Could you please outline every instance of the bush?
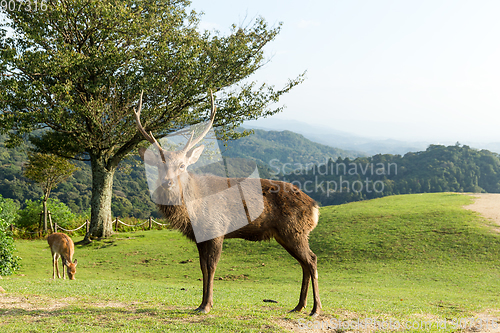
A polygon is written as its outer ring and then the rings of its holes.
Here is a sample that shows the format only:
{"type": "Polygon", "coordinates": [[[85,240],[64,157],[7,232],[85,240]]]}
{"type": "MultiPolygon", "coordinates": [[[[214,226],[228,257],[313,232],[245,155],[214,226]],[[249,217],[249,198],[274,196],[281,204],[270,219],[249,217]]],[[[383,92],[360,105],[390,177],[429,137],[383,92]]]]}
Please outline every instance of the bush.
{"type": "MultiPolygon", "coordinates": [[[[11,224],[4,219],[0,217],[0,276],[11,275],[15,270],[19,269],[19,261],[21,258],[13,255],[14,251],[15,251],[14,242],[8,228],[11,224]]],[[[1,215],[4,207],[0,206],[0,213],[1,215]]]]}
{"type": "Polygon", "coordinates": [[[14,224],[17,218],[18,218],[19,204],[14,201],[14,200],[6,198],[3,198],[1,194],[0,197],[0,219],[2,219],[8,224],[6,225],[14,224]]]}
{"type": "MultiPolygon", "coordinates": [[[[17,227],[32,231],[38,230],[38,226],[40,222],[40,214],[43,209],[42,200],[40,199],[36,201],[26,200],[25,203],[25,208],[19,212],[19,217],[15,223],[17,227]]],[[[74,224],[75,216],[65,204],[55,199],[49,198],[47,202],[47,208],[51,213],[52,222],[66,229],[71,229],[74,224]]]]}

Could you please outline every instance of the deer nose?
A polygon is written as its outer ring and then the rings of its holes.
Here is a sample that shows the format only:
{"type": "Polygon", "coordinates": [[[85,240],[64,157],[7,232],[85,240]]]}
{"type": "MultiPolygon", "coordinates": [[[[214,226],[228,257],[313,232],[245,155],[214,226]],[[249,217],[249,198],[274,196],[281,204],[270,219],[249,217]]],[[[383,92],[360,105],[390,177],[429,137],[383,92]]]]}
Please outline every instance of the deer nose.
{"type": "Polygon", "coordinates": [[[174,181],[171,179],[167,180],[166,183],[167,187],[172,187],[174,185],[174,181]]]}

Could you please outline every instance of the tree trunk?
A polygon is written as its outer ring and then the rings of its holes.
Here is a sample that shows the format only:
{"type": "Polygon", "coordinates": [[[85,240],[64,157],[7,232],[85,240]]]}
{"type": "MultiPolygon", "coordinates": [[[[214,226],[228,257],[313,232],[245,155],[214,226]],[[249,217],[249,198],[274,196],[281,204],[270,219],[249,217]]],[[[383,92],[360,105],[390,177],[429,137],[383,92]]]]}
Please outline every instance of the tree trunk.
{"type": "Polygon", "coordinates": [[[43,200],[42,205],[43,203],[43,227],[44,233],[47,233],[48,230],[47,225],[47,214],[48,216],[47,209],[47,199],[46,196],[43,200]]]}
{"type": "Polygon", "coordinates": [[[111,208],[112,196],[113,178],[116,168],[107,168],[104,157],[94,156],[91,155],[92,183],[91,210],[90,232],[90,236],[95,238],[99,237],[108,237],[113,233],[112,226],[112,219],[111,208]]]}

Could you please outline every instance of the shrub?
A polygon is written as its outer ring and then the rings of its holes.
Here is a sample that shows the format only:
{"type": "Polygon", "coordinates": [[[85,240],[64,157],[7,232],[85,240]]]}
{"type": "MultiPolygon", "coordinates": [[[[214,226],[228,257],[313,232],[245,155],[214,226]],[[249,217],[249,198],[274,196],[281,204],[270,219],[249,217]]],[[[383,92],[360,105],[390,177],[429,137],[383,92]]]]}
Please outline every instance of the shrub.
{"type": "Polygon", "coordinates": [[[6,225],[14,224],[17,218],[18,218],[19,204],[13,200],[8,198],[3,198],[1,194],[0,197],[0,219],[2,219],[8,224],[6,225]]]}
{"type": "MultiPolygon", "coordinates": [[[[19,217],[16,222],[16,226],[23,228],[29,231],[37,231],[40,220],[40,214],[42,210],[42,200],[40,199],[35,201],[27,200],[25,202],[25,208],[19,212],[19,217]]],[[[65,204],[55,199],[49,198],[47,202],[47,209],[51,212],[51,216],[53,223],[57,223],[57,225],[70,230],[74,224],[75,216],[65,204]]]]}
{"type": "MultiPolygon", "coordinates": [[[[0,217],[0,276],[5,275],[3,276],[12,274],[15,270],[19,269],[19,261],[21,258],[13,255],[15,250],[14,243],[13,239],[8,228],[11,224],[4,219],[0,217]]],[[[3,210],[3,206],[0,206],[0,215],[3,210]]]]}

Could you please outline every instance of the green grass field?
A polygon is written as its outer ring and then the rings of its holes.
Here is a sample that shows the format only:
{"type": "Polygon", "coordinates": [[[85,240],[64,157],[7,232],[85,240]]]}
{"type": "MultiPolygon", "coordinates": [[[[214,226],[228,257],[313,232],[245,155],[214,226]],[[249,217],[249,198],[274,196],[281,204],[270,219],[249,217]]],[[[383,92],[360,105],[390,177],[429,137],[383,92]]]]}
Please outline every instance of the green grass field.
{"type": "MultiPolygon", "coordinates": [[[[500,317],[500,235],[492,231],[493,227],[475,213],[461,208],[473,200],[469,196],[442,193],[397,196],[322,208],[319,224],[310,237],[311,248],[318,256],[320,291],[324,314],[312,319],[305,313],[287,313],[297,304],[302,276],[300,265],[274,241],[261,243],[232,240],[225,241],[224,250],[216,275],[213,310],[207,315],[192,312],[201,302],[202,285],[196,246],[185,239],[177,231],[160,230],[119,233],[110,238],[84,246],[76,246],[75,255],[79,262],[75,281],[51,279],[52,271],[50,251],[45,240],[16,240],[18,254],[22,259],[22,268],[16,275],[2,278],[0,284],[7,292],[0,295],[0,332],[284,332],[314,324],[308,320],[316,320],[318,325],[327,321],[368,320],[410,322],[428,321],[434,323],[427,331],[456,331],[451,323],[456,319],[465,318],[500,317]],[[262,302],[271,298],[279,303],[262,302]],[[446,330],[442,324],[446,319],[446,330]]],[[[312,306],[312,294],[310,290],[308,309],[312,306]]],[[[404,331],[423,331],[417,328],[404,331]]]]}

